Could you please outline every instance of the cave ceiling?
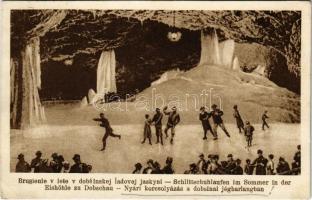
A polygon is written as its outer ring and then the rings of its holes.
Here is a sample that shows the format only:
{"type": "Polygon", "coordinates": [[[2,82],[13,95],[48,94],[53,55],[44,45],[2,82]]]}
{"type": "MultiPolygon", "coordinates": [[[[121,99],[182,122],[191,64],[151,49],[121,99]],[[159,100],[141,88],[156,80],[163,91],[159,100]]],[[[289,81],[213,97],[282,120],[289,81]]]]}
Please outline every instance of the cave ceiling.
{"type": "Polygon", "coordinates": [[[60,61],[73,58],[78,54],[95,54],[103,50],[114,49],[129,44],[134,43],[140,40],[140,31],[146,22],[152,21],[165,24],[169,27],[173,27],[195,31],[204,30],[208,28],[215,28],[221,39],[231,39],[241,43],[258,43],[274,49],[282,54],[287,60],[288,68],[300,77],[301,13],[296,11],[217,11],[185,10],[174,11],[164,10],[13,10],[11,14],[11,42],[14,56],[14,49],[18,50],[22,44],[30,40],[35,37],[40,37],[41,47],[41,56],[42,62],[53,60],[58,60],[60,61]]]}

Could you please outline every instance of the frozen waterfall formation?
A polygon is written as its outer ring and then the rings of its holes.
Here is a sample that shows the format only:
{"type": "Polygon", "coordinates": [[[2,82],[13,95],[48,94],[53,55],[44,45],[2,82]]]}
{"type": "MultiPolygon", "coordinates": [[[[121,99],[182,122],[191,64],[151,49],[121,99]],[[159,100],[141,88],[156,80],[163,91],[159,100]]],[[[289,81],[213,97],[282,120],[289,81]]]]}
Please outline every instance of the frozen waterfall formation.
{"type": "MultiPolygon", "coordinates": [[[[117,92],[115,74],[116,76],[116,62],[114,49],[109,51],[104,51],[102,52],[98,63],[97,70],[97,78],[96,93],[93,89],[89,89],[88,93],[88,97],[87,99],[89,104],[91,104],[96,101],[104,99],[104,95],[113,92],[117,92]]],[[[81,106],[85,106],[87,105],[86,101],[86,97],[84,97],[81,106]]]]}
{"type": "Polygon", "coordinates": [[[238,59],[234,54],[235,44],[234,40],[226,40],[220,43],[219,43],[217,34],[215,29],[210,29],[201,32],[201,53],[199,65],[220,65],[230,69],[237,70],[240,68],[238,59]]]}

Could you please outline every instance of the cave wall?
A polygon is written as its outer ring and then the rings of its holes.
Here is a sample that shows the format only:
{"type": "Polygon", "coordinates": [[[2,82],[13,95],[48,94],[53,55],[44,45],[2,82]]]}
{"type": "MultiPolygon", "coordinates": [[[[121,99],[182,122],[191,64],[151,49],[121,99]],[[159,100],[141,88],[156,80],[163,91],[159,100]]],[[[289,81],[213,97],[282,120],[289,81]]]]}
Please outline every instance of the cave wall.
{"type": "MultiPolygon", "coordinates": [[[[139,24],[129,33],[124,45],[115,49],[116,65],[116,77],[117,93],[124,98],[126,94],[133,94],[150,86],[151,82],[157,80],[165,71],[178,68],[182,70],[186,70],[190,69],[198,64],[200,55],[200,31],[191,31],[184,29],[179,29],[182,33],[182,37],[180,41],[173,43],[168,40],[167,33],[172,29],[164,24],[150,21],[146,21],[143,25],[139,24]]],[[[63,60],[59,61],[55,61],[51,59],[47,62],[43,62],[42,87],[40,94],[43,100],[53,99],[80,100],[87,94],[89,89],[96,89],[96,73],[99,60],[102,51],[99,50],[93,54],[81,53],[77,53],[73,60],[72,65],[65,65],[63,60]]]]}
{"type": "Polygon", "coordinates": [[[266,47],[262,45],[254,43],[235,43],[235,49],[234,53],[238,58],[240,65],[241,69],[246,72],[252,72],[256,70],[259,65],[264,67],[265,71],[264,75],[279,86],[284,87],[300,95],[300,76],[297,76],[297,74],[289,68],[287,60],[284,55],[274,49],[275,48],[266,47]]]}

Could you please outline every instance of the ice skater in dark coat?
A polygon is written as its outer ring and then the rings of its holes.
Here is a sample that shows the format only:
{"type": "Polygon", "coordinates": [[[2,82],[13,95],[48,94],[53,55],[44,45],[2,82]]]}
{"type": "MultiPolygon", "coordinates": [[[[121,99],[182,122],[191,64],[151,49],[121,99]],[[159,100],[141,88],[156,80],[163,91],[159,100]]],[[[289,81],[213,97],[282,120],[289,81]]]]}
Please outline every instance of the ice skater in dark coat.
{"type": "Polygon", "coordinates": [[[211,117],[211,114],[206,111],[205,112],[205,107],[201,107],[200,110],[199,119],[202,123],[203,128],[204,132],[204,135],[203,140],[206,140],[207,138],[207,132],[210,131],[214,138],[215,139],[217,139],[215,133],[213,131],[209,122],[209,118],[211,117]]]}
{"type": "Polygon", "coordinates": [[[233,105],[235,106],[233,107],[234,111],[233,115],[236,120],[237,128],[239,129],[239,133],[242,133],[242,131],[244,128],[244,124],[239,112],[238,109],[237,105],[233,105]]]}
{"type": "Polygon", "coordinates": [[[105,128],[105,134],[102,139],[103,146],[101,150],[102,151],[104,151],[106,147],[106,141],[109,136],[115,137],[119,137],[117,138],[121,139],[121,135],[115,134],[113,133],[113,129],[111,127],[107,118],[105,118],[104,113],[100,113],[100,118],[96,118],[92,120],[101,122],[100,125],[100,126],[105,128]]]}

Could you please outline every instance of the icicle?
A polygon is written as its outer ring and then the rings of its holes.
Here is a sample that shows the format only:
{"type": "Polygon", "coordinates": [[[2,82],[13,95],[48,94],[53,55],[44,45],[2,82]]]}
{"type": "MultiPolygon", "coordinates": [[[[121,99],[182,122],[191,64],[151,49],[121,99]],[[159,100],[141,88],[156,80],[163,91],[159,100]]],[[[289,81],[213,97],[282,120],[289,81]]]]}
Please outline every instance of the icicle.
{"type": "Polygon", "coordinates": [[[99,60],[98,66],[97,69],[97,94],[102,95],[106,94],[109,92],[117,92],[115,74],[116,63],[114,50],[109,50],[111,51],[103,51],[99,60]]]}
{"type": "Polygon", "coordinates": [[[215,29],[211,29],[208,33],[201,32],[201,52],[200,65],[206,65],[204,64],[213,65],[219,65],[220,63],[219,46],[217,34],[215,29]]]}

